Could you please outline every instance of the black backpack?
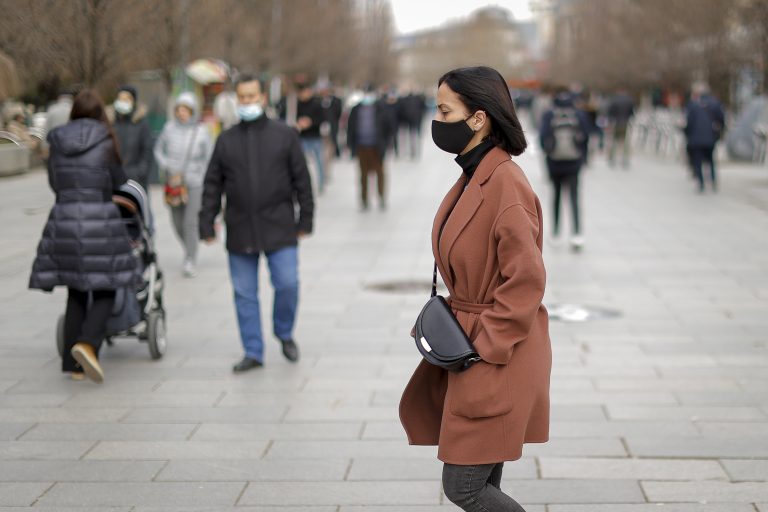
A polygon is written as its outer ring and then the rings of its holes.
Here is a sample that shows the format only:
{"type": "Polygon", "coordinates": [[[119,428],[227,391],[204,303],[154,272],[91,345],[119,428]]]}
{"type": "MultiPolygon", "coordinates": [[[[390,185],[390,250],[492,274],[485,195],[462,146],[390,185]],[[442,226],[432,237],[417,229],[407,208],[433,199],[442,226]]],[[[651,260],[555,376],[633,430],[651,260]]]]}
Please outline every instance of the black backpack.
{"type": "Polygon", "coordinates": [[[549,159],[553,161],[573,161],[580,160],[583,156],[583,147],[584,135],[580,125],[577,113],[575,108],[570,107],[566,108],[555,108],[552,110],[551,131],[552,134],[545,150],[549,159]]]}

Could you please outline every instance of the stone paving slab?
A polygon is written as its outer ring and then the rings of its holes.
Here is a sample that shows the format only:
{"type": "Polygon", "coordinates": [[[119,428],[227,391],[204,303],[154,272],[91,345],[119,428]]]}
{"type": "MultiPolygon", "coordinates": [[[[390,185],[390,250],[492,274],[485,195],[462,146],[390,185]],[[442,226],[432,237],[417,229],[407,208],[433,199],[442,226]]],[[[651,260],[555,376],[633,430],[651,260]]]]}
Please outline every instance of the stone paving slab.
{"type": "Polygon", "coordinates": [[[768,481],[768,460],[722,460],[721,463],[730,476],[732,481],[752,481],[763,482],[768,481]]]}
{"type": "Polygon", "coordinates": [[[243,407],[213,408],[180,408],[135,408],[121,419],[127,423],[253,423],[277,421],[284,417],[287,407],[270,407],[248,408],[243,407]]]}
{"type": "Polygon", "coordinates": [[[15,440],[35,425],[32,423],[0,423],[0,442],[15,440]]]}
{"type": "Polygon", "coordinates": [[[394,457],[411,458],[435,458],[437,450],[433,447],[409,446],[401,441],[378,441],[374,442],[360,441],[287,441],[277,440],[272,443],[265,457],[271,459],[332,458],[336,457],[349,458],[390,458],[394,457]]]}
{"type": "Polygon", "coordinates": [[[195,507],[148,507],[140,506],[132,509],[132,512],[337,512],[338,506],[332,506],[289,507],[279,506],[275,507],[267,506],[243,507],[245,506],[229,507],[203,508],[195,507]]]}
{"type": "Polygon", "coordinates": [[[707,502],[750,503],[768,501],[768,483],[764,482],[755,483],[751,482],[738,483],[720,482],[642,482],[642,488],[650,501],[680,502],[702,501],[707,502]]]}
{"type": "Polygon", "coordinates": [[[301,486],[302,482],[343,481],[352,461],[342,459],[262,460],[247,459],[241,460],[207,458],[203,460],[179,460],[175,457],[157,476],[156,481],[195,482],[256,481],[264,482],[277,481],[286,481],[297,482],[296,486],[301,486]]]}
{"type": "Polygon", "coordinates": [[[150,442],[138,441],[103,441],[96,445],[85,457],[90,460],[118,460],[137,459],[141,460],[200,459],[253,459],[261,457],[270,444],[266,441],[191,441],[187,442],[165,441],[154,441],[150,442]]]}
{"type": "Polygon", "coordinates": [[[379,481],[377,482],[308,482],[300,486],[287,482],[261,483],[250,483],[238,503],[245,505],[341,505],[427,505],[439,503],[441,494],[440,485],[436,482],[395,482],[379,481]]]}
{"type": "MultiPolygon", "coordinates": [[[[45,512],[132,512],[133,507],[67,507],[53,506],[51,507],[40,507],[32,508],[32,510],[42,510],[45,512]]],[[[18,512],[21,510],[27,510],[26,508],[12,507],[0,507],[0,512],[18,512]]]]}
{"type": "Polygon", "coordinates": [[[19,422],[46,423],[79,423],[102,422],[117,422],[131,410],[127,409],[107,408],[91,409],[73,409],[46,407],[37,408],[20,407],[12,408],[0,409],[0,423],[19,422]]]}
{"type": "Polygon", "coordinates": [[[0,481],[5,482],[118,482],[125,481],[132,482],[151,481],[160,471],[164,466],[165,462],[137,461],[96,461],[88,460],[66,461],[56,461],[4,460],[0,466],[0,481]]]}
{"type": "Polygon", "coordinates": [[[110,483],[101,482],[99,483],[56,483],[37,503],[37,507],[66,506],[71,507],[86,506],[102,507],[136,505],[185,507],[192,506],[234,506],[246,483],[110,483]]]}
{"type": "Polygon", "coordinates": [[[11,460],[75,460],[80,458],[92,448],[95,443],[91,442],[69,442],[65,443],[49,441],[8,441],[4,442],[0,442],[0,461],[11,460]]]}
{"type": "Polygon", "coordinates": [[[28,430],[18,439],[24,441],[129,441],[179,441],[188,439],[196,429],[196,424],[137,424],[103,423],[67,424],[57,423],[41,423],[28,430]]]}
{"type": "Polygon", "coordinates": [[[626,441],[629,451],[633,456],[646,457],[679,457],[702,458],[736,457],[751,458],[755,457],[762,458],[768,458],[768,444],[765,437],[744,438],[740,436],[736,437],[667,437],[663,438],[651,437],[627,437],[626,441]]]}
{"type": "Polygon", "coordinates": [[[650,503],[646,504],[617,504],[603,505],[599,504],[591,505],[550,505],[547,512],[754,512],[753,506],[746,504],[739,504],[729,503],[728,505],[718,504],[683,503],[679,504],[671,503],[650,503]]]}
{"type": "Polygon", "coordinates": [[[331,423],[285,423],[231,424],[202,424],[189,439],[196,441],[209,441],[214,440],[223,441],[292,440],[346,440],[358,438],[363,430],[363,422],[335,422],[331,423]]]}
{"type": "Polygon", "coordinates": [[[585,478],[589,479],[622,480],[664,480],[673,481],[708,480],[713,479],[728,480],[728,476],[717,461],[698,461],[654,459],[618,459],[584,458],[555,458],[539,457],[539,466],[542,478],[565,479],[585,478]]]}
{"type": "Polygon", "coordinates": [[[53,484],[49,483],[0,483],[0,505],[5,506],[23,507],[32,505],[38,497],[53,484]]]}
{"type": "Polygon", "coordinates": [[[168,407],[172,408],[181,407],[213,407],[221,398],[221,393],[189,393],[185,394],[177,393],[156,393],[107,394],[105,393],[94,396],[93,394],[77,395],[67,401],[67,406],[85,408],[99,408],[108,407],[112,404],[119,403],[126,407],[168,407]]]}

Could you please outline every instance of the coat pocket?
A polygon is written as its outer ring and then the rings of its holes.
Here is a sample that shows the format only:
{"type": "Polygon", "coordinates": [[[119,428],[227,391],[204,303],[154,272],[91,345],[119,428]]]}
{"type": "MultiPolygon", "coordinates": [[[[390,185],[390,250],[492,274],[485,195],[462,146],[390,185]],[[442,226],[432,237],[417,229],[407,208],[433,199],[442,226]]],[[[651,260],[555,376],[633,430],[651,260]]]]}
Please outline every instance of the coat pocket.
{"type": "Polygon", "coordinates": [[[492,364],[480,361],[464,372],[449,372],[448,391],[450,412],[455,415],[473,419],[492,417],[502,415],[511,411],[513,406],[508,373],[509,369],[505,366],[492,364]]]}

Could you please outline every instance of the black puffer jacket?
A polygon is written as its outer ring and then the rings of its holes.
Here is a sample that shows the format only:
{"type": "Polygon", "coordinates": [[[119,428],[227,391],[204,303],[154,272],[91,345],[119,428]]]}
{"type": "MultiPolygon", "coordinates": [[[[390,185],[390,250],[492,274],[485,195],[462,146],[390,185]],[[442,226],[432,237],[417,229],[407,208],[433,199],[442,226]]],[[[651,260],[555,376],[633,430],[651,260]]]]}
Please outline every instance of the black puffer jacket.
{"type": "Polygon", "coordinates": [[[105,125],[93,119],[78,119],[53,130],[48,137],[50,145],[50,158],[48,166],[49,182],[56,195],[56,201],[48,217],[33,266],[29,287],[49,291],[60,285],[83,291],[116,289],[136,285],[140,277],[138,259],[134,254],[118,209],[111,201],[112,192],[126,181],[126,176],[114,156],[113,144],[105,125]]]}

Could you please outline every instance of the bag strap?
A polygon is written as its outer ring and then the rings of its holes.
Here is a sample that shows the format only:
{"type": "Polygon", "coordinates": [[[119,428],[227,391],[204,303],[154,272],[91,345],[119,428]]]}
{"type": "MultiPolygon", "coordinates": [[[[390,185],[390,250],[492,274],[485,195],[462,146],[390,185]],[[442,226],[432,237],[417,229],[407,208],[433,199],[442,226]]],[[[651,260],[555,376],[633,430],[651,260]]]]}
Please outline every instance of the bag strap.
{"type": "Polygon", "coordinates": [[[438,270],[436,260],[435,260],[434,264],[433,277],[431,293],[431,297],[435,297],[437,294],[437,278],[438,270]]]}
{"type": "Polygon", "coordinates": [[[193,132],[192,137],[187,147],[187,149],[182,165],[181,172],[182,170],[182,174],[186,169],[194,144],[196,140],[197,134],[201,124],[197,123],[195,127],[193,132]]]}

